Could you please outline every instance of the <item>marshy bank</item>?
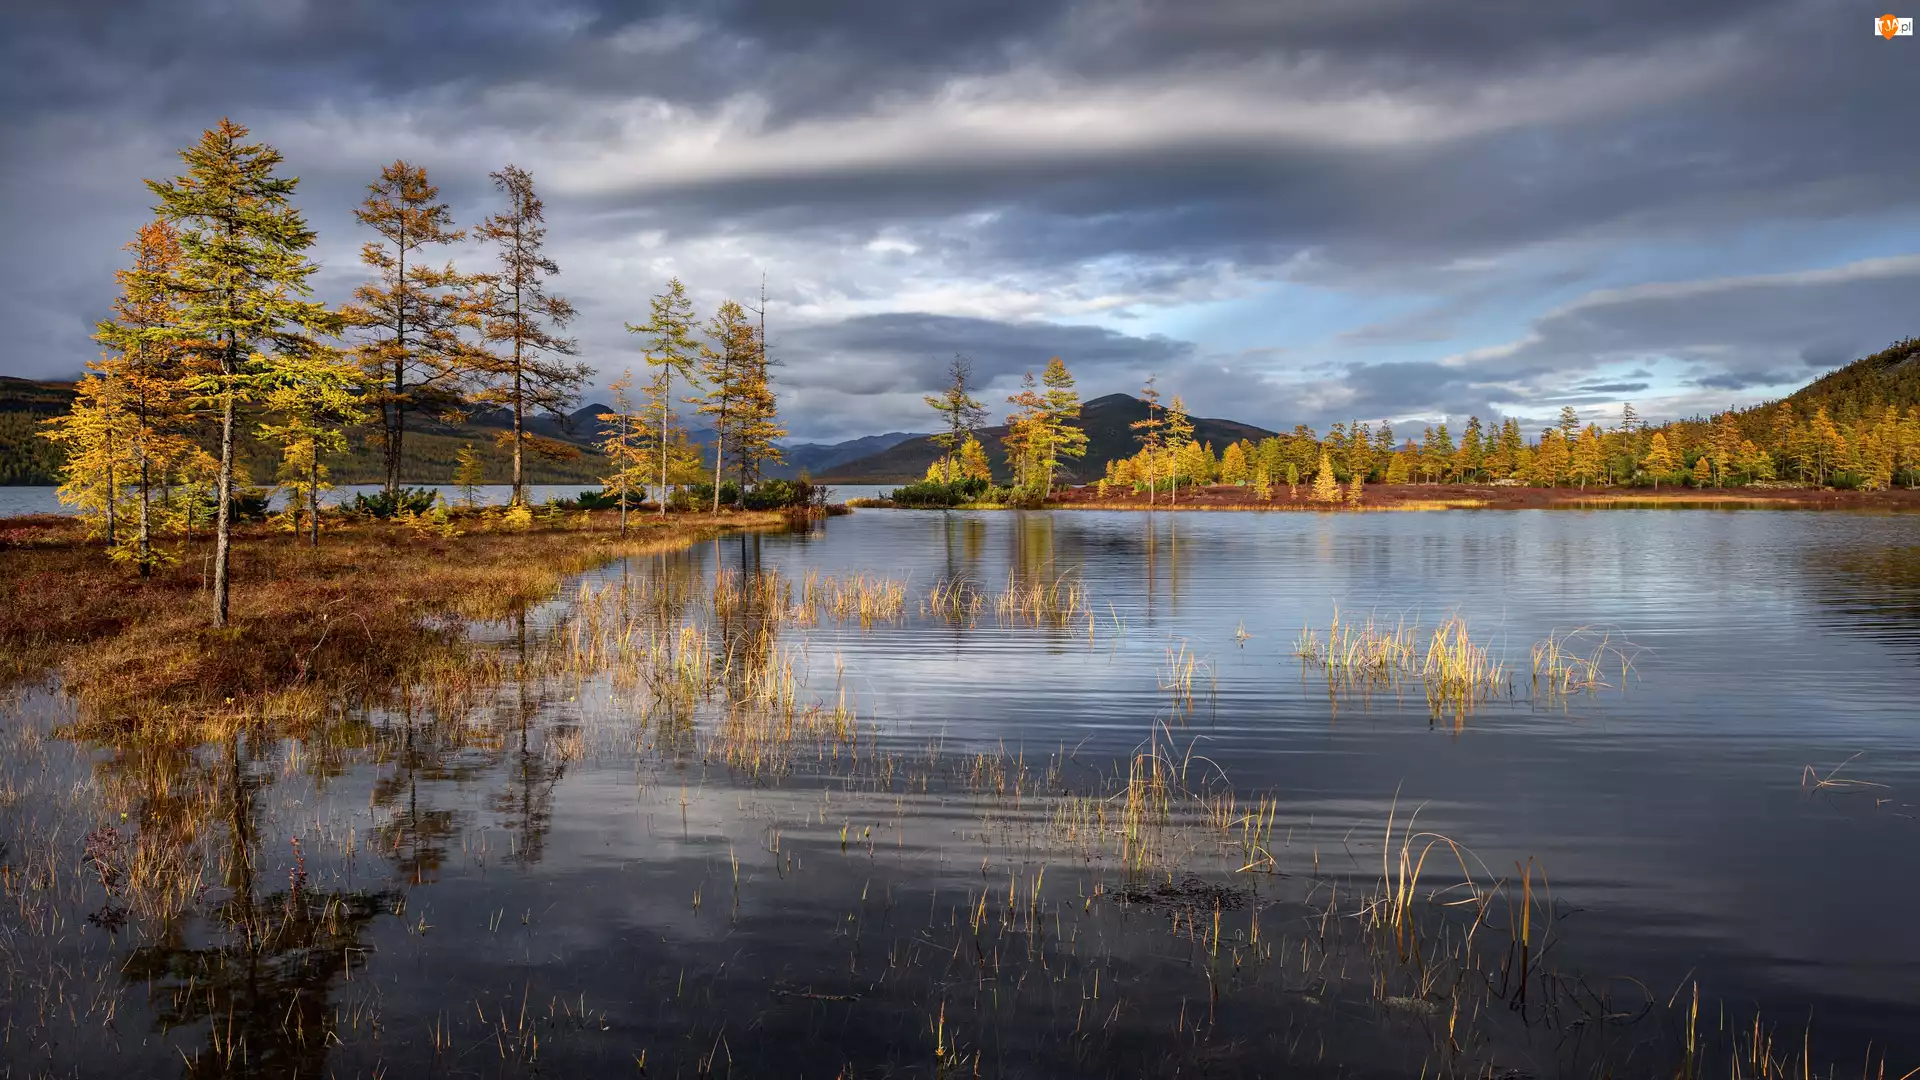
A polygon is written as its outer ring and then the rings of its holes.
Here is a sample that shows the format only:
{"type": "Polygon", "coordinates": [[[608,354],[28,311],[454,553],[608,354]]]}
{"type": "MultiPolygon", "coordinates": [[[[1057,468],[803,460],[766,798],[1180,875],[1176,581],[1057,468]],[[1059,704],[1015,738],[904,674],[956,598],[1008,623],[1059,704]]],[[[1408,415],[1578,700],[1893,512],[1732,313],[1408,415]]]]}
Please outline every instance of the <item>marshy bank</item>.
{"type": "Polygon", "coordinates": [[[82,706],[89,723],[193,740],[226,724],[260,721],[305,722],[340,704],[362,706],[383,701],[398,688],[420,686],[444,697],[498,677],[474,665],[464,627],[509,618],[552,596],[563,581],[612,560],[679,547],[729,531],[788,527],[779,513],[631,515],[624,534],[614,512],[545,511],[516,527],[497,510],[453,516],[444,521],[330,519],[322,544],[309,548],[306,536],[263,525],[240,531],[233,556],[232,626],[220,631],[209,626],[208,572],[212,540],[199,538],[146,578],[108,558],[75,519],[47,516],[0,520],[0,674],[16,681],[51,672],[82,706]]]}
{"type": "Polygon", "coordinates": [[[85,704],[52,685],[18,692],[0,739],[0,1054],[25,1075],[937,1075],[1718,1076],[1903,1073],[1920,1062],[1910,920],[1889,898],[1910,892],[1920,754],[1908,720],[1920,647],[1920,596],[1905,519],[1859,515],[1643,514],[1603,515],[857,514],[806,532],[736,531],[587,568],[515,615],[462,627],[499,679],[456,695],[420,693],[330,710],[300,729],[230,728],[202,746],[84,729],[85,704]]]}

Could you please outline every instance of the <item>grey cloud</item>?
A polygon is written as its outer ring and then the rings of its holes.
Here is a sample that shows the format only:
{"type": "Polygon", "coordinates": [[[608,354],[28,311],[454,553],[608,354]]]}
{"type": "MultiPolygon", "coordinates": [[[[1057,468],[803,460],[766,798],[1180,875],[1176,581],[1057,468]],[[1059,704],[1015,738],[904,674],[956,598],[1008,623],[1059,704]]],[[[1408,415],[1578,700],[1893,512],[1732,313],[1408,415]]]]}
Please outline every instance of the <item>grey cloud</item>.
{"type": "Polygon", "coordinates": [[[1743,386],[1764,385],[1754,380],[1799,381],[1790,369],[1812,354],[1850,359],[1871,352],[1911,332],[1913,299],[1920,294],[1920,255],[1860,262],[1827,270],[1655,285],[1598,293],[1539,319],[1526,339],[1501,348],[1467,354],[1457,361],[1463,369],[1514,377],[1559,371],[1574,375],[1602,363],[1662,356],[1695,362],[1708,369],[1699,385],[1732,387],[1728,380],[1739,377],[1743,386]]]}
{"type": "Polygon", "coordinates": [[[1136,337],[1095,326],[1007,322],[902,311],[798,327],[770,336],[770,352],[784,363],[777,374],[781,392],[806,411],[809,422],[822,432],[924,428],[931,414],[920,398],[944,385],[949,361],[957,353],[970,357],[981,396],[996,417],[1003,411],[1003,399],[1023,371],[1039,372],[1052,356],[1060,356],[1073,372],[1084,397],[1137,389],[1145,372],[1175,370],[1193,355],[1193,345],[1163,337],[1136,337]],[[835,421],[852,425],[836,429],[835,421]]]}

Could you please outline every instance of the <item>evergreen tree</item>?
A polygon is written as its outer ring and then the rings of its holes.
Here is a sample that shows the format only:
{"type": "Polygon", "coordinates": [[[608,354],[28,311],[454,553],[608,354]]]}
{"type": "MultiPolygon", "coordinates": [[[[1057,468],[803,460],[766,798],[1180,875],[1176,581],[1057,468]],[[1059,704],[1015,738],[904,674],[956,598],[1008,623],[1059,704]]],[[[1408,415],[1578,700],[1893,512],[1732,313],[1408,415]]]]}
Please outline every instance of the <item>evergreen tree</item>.
{"type": "Polygon", "coordinates": [[[647,413],[652,431],[650,435],[660,489],[659,513],[666,514],[666,496],[680,446],[684,439],[676,440],[671,429],[674,416],[673,385],[676,374],[691,387],[697,387],[696,370],[702,347],[695,337],[697,318],[680,279],[672,278],[663,292],[651,298],[649,320],[643,324],[626,324],[628,332],[647,335],[646,362],[655,371],[647,386],[647,413]]]}
{"type": "Polygon", "coordinates": [[[355,216],[381,237],[362,246],[361,260],[378,278],[357,288],[346,315],[351,324],[371,331],[357,353],[374,389],[368,398],[380,410],[386,493],[392,497],[400,487],[403,447],[408,414],[419,411],[454,412],[478,359],[459,331],[473,322],[462,297],[475,283],[448,262],[436,267],[427,259],[426,249],[446,247],[465,239],[464,231],[453,228],[452,215],[421,167],[398,160],[384,167],[355,216]]]}
{"type": "Polygon", "coordinates": [[[1223,453],[1220,469],[1220,478],[1223,483],[1244,487],[1248,481],[1248,467],[1245,452],[1239,443],[1229,444],[1223,453]]]}
{"type": "Polygon", "coordinates": [[[143,577],[172,555],[154,546],[153,537],[162,516],[153,505],[154,488],[165,486],[171,475],[206,457],[192,438],[195,416],[193,387],[210,372],[204,353],[169,339],[166,330],[180,321],[183,298],[173,289],[184,259],[177,232],[163,219],[143,225],[126,248],[135,254],[132,268],[115,272],[122,289],[114,304],[114,317],[98,324],[95,339],[112,351],[109,357],[88,365],[111,383],[116,415],[126,424],[124,439],[133,458],[129,475],[135,519],[132,534],[112,549],[113,558],[133,562],[143,577]]]}
{"type": "Polygon", "coordinates": [[[1640,463],[1654,479],[1654,488],[1658,489],[1660,479],[1674,472],[1677,466],[1667,438],[1664,432],[1655,431],[1650,438],[1648,451],[1640,463]]]}
{"type": "MultiPolygon", "coordinates": [[[[947,461],[952,462],[964,444],[983,423],[986,409],[971,393],[972,362],[963,355],[956,354],[948,365],[948,386],[939,395],[925,395],[924,401],[939,414],[944,430],[932,436],[932,441],[946,451],[947,461]]],[[[954,477],[950,467],[945,481],[952,484],[954,477]]]]}
{"type": "Polygon", "coordinates": [[[1454,471],[1461,480],[1470,481],[1479,479],[1486,454],[1483,425],[1477,416],[1471,416],[1462,437],[1454,458],[1454,471]]]}
{"type": "MultiPolygon", "coordinates": [[[[644,419],[635,409],[631,393],[633,375],[630,369],[608,386],[613,398],[611,410],[596,415],[602,423],[600,449],[612,468],[610,474],[602,480],[603,486],[617,492],[621,535],[627,533],[629,504],[634,494],[645,490],[649,464],[641,433],[644,419]]],[[[719,482],[716,474],[716,489],[719,482]]]]}
{"type": "Polygon", "coordinates": [[[147,182],[159,202],[157,214],[180,227],[181,259],[177,273],[163,287],[181,298],[177,323],[148,331],[154,340],[197,350],[218,369],[200,382],[205,399],[219,409],[220,453],[216,485],[216,533],[213,572],[214,624],[224,628],[228,623],[233,488],[238,409],[253,400],[258,383],[285,357],[305,354],[314,336],[337,334],[343,321],[322,305],[305,299],[311,293],[307,281],[319,269],[306,255],[315,237],[290,201],[298,180],[274,174],[283,157],[269,145],[245,142],[247,129],[226,119],[181,154],[187,170],[175,180],[147,182]]]}
{"type": "Polygon", "coordinates": [[[1046,437],[1046,455],[1041,462],[1045,471],[1044,496],[1050,497],[1056,475],[1062,466],[1063,459],[1085,458],[1089,439],[1079,424],[1081,405],[1073,377],[1060,357],[1051,358],[1042,375],[1046,437]]]}
{"type": "Polygon", "coordinates": [[[309,512],[309,545],[317,548],[319,529],[319,492],[324,489],[327,472],[322,457],[346,450],[345,428],[366,422],[371,416],[361,397],[363,373],[356,363],[333,348],[315,345],[297,353],[288,353],[262,378],[263,403],[273,419],[258,425],[259,437],[282,443],[281,486],[288,495],[288,520],[297,526],[297,508],[304,502],[309,512]]]}
{"type": "Polygon", "coordinates": [[[1164,423],[1165,449],[1173,459],[1173,468],[1169,469],[1171,484],[1170,504],[1177,504],[1177,494],[1181,471],[1179,467],[1182,453],[1191,445],[1195,429],[1181,397],[1174,395],[1166,411],[1164,423]]]}
{"type": "Polygon", "coordinates": [[[1315,476],[1311,496],[1315,502],[1336,503],[1341,500],[1341,491],[1329,455],[1323,450],[1315,476]]]}
{"type": "Polygon", "coordinates": [[[511,164],[489,176],[508,202],[507,208],[486,218],[475,231],[478,238],[496,246],[497,270],[473,278],[471,305],[489,350],[476,356],[477,366],[488,384],[478,399],[507,407],[511,413],[512,484],[511,506],[525,505],[524,449],[550,456],[566,455],[566,447],[532,437],[525,429],[526,415],[537,410],[563,417],[591,371],[583,365],[561,359],[577,353],[576,341],[559,335],[576,315],[571,302],[547,292],[547,281],[559,273],[558,265],[545,254],[544,206],[527,171],[511,164]]]}
{"type": "Polygon", "coordinates": [[[1140,454],[1146,466],[1145,482],[1149,496],[1149,507],[1154,504],[1157,479],[1155,464],[1165,445],[1166,439],[1165,432],[1166,420],[1161,412],[1159,391],[1156,386],[1156,377],[1150,374],[1140,395],[1147,405],[1147,416],[1142,420],[1131,422],[1129,427],[1137,433],[1136,438],[1142,448],[1140,454]]]}
{"type": "Polygon", "coordinates": [[[1568,405],[1561,408],[1557,425],[1563,439],[1570,444],[1576,438],[1576,434],[1580,428],[1580,422],[1576,411],[1573,406],[1568,405]]]}
{"type": "Polygon", "coordinates": [[[479,506],[479,488],[484,482],[483,462],[471,443],[466,443],[456,453],[456,469],[452,481],[460,491],[463,504],[470,509],[479,506]]]}
{"type": "Polygon", "coordinates": [[[1580,434],[1571,451],[1569,466],[1569,477],[1578,481],[1582,489],[1591,481],[1597,481],[1603,474],[1605,467],[1604,451],[1598,426],[1589,424],[1580,434]]]}
{"type": "Polygon", "coordinates": [[[705,330],[714,344],[701,348],[700,376],[708,390],[697,411],[712,418],[714,432],[713,511],[719,512],[726,449],[742,418],[742,407],[748,383],[754,376],[760,351],[757,331],[743,308],[733,300],[722,303],[705,330]]]}

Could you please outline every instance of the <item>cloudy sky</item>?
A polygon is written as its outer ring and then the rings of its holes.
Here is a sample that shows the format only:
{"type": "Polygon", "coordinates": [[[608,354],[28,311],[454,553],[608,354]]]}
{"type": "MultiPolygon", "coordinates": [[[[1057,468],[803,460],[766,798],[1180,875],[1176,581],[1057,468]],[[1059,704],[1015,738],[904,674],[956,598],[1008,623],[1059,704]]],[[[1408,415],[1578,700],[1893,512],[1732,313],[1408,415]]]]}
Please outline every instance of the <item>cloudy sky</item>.
{"type": "Polygon", "coordinates": [[[930,426],[922,401],[955,351],[972,355],[996,405],[1024,370],[1063,355],[1089,395],[1136,389],[1150,371],[1200,412],[1264,425],[1494,414],[1546,418],[1568,403],[1604,418],[1629,399],[1647,416],[1689,414],[1773,397],[1827,368],[1920,331],[1919,37],[1883,41],[1870,31],[1880,9],[1842,0],[1597,0],[1430,2],[1411,0],[736,0],[711,3],[357,0],[12,3],[0,17],[1,374],[71,376],[93,353],[89,327],[106,309],[122,244],[150,210],[140,179],[173,174],[176,151],[225,114],[283,150],[321,244],[323,294],[342,299],[360,275],[351,209],[384,161],[424,164],[465,223],[495,207],[485,174],[511,161],[531,171],[547,199],[560,291],[577,302],[583,356],[608,378],[639,357],[623,327],[671,275],[683,277],[703,308],[766,288],[785,408],[796,437],[824,439],[930,426]]]}

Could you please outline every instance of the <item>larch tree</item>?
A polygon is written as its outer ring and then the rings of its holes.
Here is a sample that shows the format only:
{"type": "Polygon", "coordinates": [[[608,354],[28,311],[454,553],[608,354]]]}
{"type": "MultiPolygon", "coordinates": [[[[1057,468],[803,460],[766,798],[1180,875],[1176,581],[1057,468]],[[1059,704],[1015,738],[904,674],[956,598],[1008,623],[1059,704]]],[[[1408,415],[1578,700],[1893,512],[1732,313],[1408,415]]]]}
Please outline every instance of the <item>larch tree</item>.
{"type": "Polygon", "coordinates": [[[745,386],[752,377],[758,353],[758,335],[744,308],[734,300],[723,302],[705,330],[712,343],[701,348],[699,372],[707,391],[696,412],[711,417],[714,434],[712,511],[719,512],[726,452],[734,429],[740,422],[745,386]]]}
{"type": "Polygon", "coordinates": [[[1589,481],[1598,481],[1605,471],[1604,450],[1599,429],[1596,425],[1589,424],[1579,435],[1572,448],[1570,456],[1569,474],[1584,489],[1589,481]]]}
{"type": "Polygon", "coordinates": [[[1080,423],[1081,403],[1073,377],[1062,359],[1056,356],[1051,358],[1042,375],[1045,420],[1047,431],[1047,453],[1043,463],[1045,470],[1045,489],[1042,496],[1050,497],[1053,484],[1064,460],[1084,458],[1087,452],[1088,438],[1080,423]]]}
{"type": "Polygon", "coordinates": [[[1222,456],[1220,474],[1222,483],[1244,487],[1248,481],[1248,466],[1245,452],[1239,442],[1228,445],[1222,456]]]}
{"type": "Polygon", "coordinates": [[[289,496],[288,517],[297,527],[298,509],[303,503],[308,511],[309,546],[319,546],[319,495],[326,485],[327,473],[323,456],[346,450],[346,428],[367,422],[372,416],[362,396],[365,373],[353,359],[332,348],[316,344],[297,352],[284,354],[276,365],[262,377],[260,400],[271,417],[258,426],[259,437],[281,443],[282,455],[279,472],[282,488],[289,496]]]}
{"type": "Polygon", "coordinates": [[[1173,467],[1169,469],[1171,484],[1170,505],[1177,504],[1177,494],[1183,456],[1193,441],[1194,427],[1181,396],[1176,394],[1172,398],[1166,410],[1164,425],[1165,450],[1173,460],[1173,467]]]}
{"type": "Polygon", "coordinates": [[[148,332],[153,340],[194,349],[210,360],[211,372],[197,382],[203,399],[218,409],[220,436],[213,570],[214,624],[228,625],[234,467],[239,407],[252,401],[260,382],[284,357],[304,355],[317,336],[338,334],[343,320],[321,304],[310,301],[308,281],[318,268],[305,254],[316,238],[290,200],[299,181],[275,174],[283,155],[267,144],[246,142],[247,128],[225,118],[181,155],[187,171],[171,181],[147,181],[158,200],[157,214],[180,228],[181,261],[165,287],[181,297],[177,322],[148,332]]]}
{"type": "Polygon", "coordinates": [[[672,278],[663,292],[651,298],[649,319],[645,324],[626,324],[628,332],[646,336],[645,360],[654,373],[647,386],[647,415],[656,428],[651,444],[654,449],[660,490],[659,513],[666,514],[666,492],[678,450],[670,429],[674,412],[673,385],[676,374],[691,388],[697,388],[696,374],[703,346],[696,338],[698,320],[681,280],[672,278]]]}
{"type": "Polygon", "coordinates": [[[540,410],[559,417],[576,398],[591,369],[563,358],[577,354],[576,341],[561,334],[576,315],[572,303],[547,291],[547,281],[559,273],[558,265],[545,252],[544,206],[527,171],[510,164],[489,176],[508,204],[506,209],[487,217],[475,231],[477,238],[495,246],[496,269],[474,277],[469,285],[470,311],[478,320],[486,350],[474,360],[487,385],[476,395],[479,400],[505,407],[511,412],[512,505],[525,505],[524,449],[547,456],[566,456],[565,444],[535,438],[525,429],[528,415],[540,410]]]}
{"type": "Polygon", "coordinates": [[[45,421],[44,437],[66,451],[57,494],[62,503],[75,507],[92,532],[105,537],[110,554],[119,548],[121,539],[120,521],[129,476],[135,469],[137,460],[132,439],[132,424],[119,381],[104,374],[97,363],[75,384],[75,395],[66,413],[45,421]]]}
{"type": "Polygon", "coordinates": [[[354,216],[381,237],[362,246],[361,261],[377,278],[357,288],[346,312],[349,322],[370,332],[357,354],[373,388],[368,401],[380,411],[386,491],[391,498],[400,486],[407,416],[414,412],[447,413],[457,409],[479,359],[459,331],[473,321],[465,299],[475,283],[447,262],[434,266],[426,252],[463,241],[465,232],[454,228],[451,213],[423,168],[399,159],[384,167],[354,216]]]}
{"type": "Polygon", "coordinates": [[[925,395],[924,401],[939,414],[944,429],[932,436],[932,441],[946,452],[946,483],[953,483],[954,461],[964,444],[984,422],[986,411],[982,403],[971,394],[972,363],[965,355],[956,354],[948,365],[948,384],[939,395],[925,395]]]}
{"type": "Polygon", "coordinates": [[[1650,438],[1647,452],[1640,464],[1654,478],[1654,486],[1657,491],[1661,477],[1669,475],[1675,471],[1677,464],[1665,433],[1660,431],[1654,431],[1650,438]]]}
{"type": "Polygon", "coordinates": [[[1047,456],[1046,403],[1032,372],[1024,373],[1021,390],[1006,400],[1017,408],[1006,420],[1007,432],[1001,444],[1013,477],[1015,489],[1030,494],[1037,494],[1041,485],[1041,463],[1047,456]]]}
{"type": "Polygon", "coordinates": [[[789,433],[779,422],[777,401],[772,385],[762,331],[757,337],[760,346],[757,359],[742,382],[736,408],[732,435],[733,455],[737,474],[744,490],[761,483],[766,466],[783,463],[784,457],[779,441],[789,433]]]}
{"type": "Polygon", "coordinates": [[[181,296],[172,289],[183,257],[177,232],[164,219],[143,225],[126,248],[134,253],[133,267],[115,273],[121,287],[112,318],[98,324],[95,339],[112,351],[96,368],[114,384],[114,397],[122,411],[131,458],[132,509],[135,515],[131,536],[113,548],[113,558],[134,562],[143,577],[171,556],[154,545],[154,533],[167,513],[157,513],[152,500],[156,486],[165,489],[173,472],[206,457],[191,436],[195,417],[192,384],[206,372],[203,353],[167,338],[164,331],[180,320],[181,296]]]}
{"type": "Polygon", "coordinates": [[[647,481],[649,458],[642,433],[645,419],[635,408],[631,393],[633,373],[629,370],[608,386],[614,399],[610,411],[597,414],[597,418],[604,425],[600,432],[600,450],[609,462],[612,472],[601,482],[617,493],[621,535],[627,533],[629,500],[634,491],[644,491],[647,481]]]}
{"type": "Polygon", "coordinates": [[[1341,501],[1342,495],[1329,454],[1324,449],[1320,457],[1312,488],[1311,498],[1316,502],[1337,503],[1341,501]]]}
{"type": "Polygon", "coordinates": [[[1145,480],[1148,491],[1150,509],[1155,502],[1156,474],[1157,463],[1166,443],[1166,420],[1162,412],[1155,376],[1149,375],[1140,395],[1147,407],[1147,417],[1130,423],[1129,427],[1137,433],[1135,437],[1141,447],[1140,455],[1147,467],[1145,480]]]}

